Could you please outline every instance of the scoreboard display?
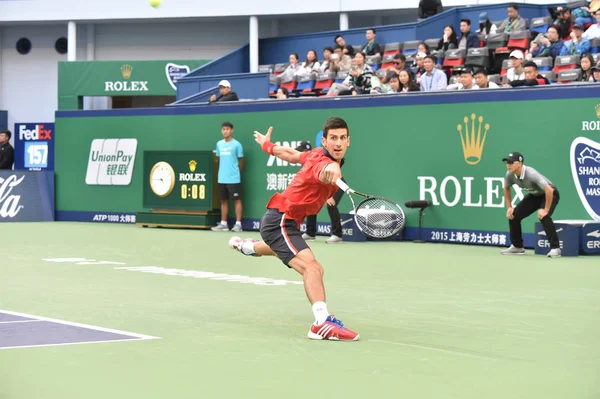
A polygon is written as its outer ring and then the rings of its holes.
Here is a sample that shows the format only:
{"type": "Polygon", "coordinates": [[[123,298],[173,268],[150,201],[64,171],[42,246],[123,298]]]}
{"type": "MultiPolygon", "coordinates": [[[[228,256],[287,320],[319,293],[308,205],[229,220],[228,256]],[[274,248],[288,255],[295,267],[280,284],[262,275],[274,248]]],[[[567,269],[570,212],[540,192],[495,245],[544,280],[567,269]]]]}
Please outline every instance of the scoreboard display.
{"type": "Polygon", "coordinates": [[[212,151],[144,151],[144,170],[143,207],[158,210],[209,212],[215,209],[216,191],[215,157],[212,151]]]}

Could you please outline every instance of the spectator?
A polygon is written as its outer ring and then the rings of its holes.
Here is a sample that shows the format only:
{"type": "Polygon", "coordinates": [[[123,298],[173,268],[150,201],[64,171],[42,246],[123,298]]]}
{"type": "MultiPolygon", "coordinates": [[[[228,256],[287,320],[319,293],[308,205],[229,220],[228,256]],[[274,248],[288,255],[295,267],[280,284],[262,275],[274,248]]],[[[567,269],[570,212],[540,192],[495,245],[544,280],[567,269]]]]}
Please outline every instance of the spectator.
{"type": "Polygon", "coordinates": [[[331,47],[325,47],[323,51],[324,62],[320,65],[318,73],[330,72],[334,72],[336,71],[331,71],[330,69],[332,65],[331,58],[333,54],[333,48],[331,47]]]}
{"type": "Polygon", "coordinates": [[[312,49],[307,52],[306,59],[302,64],[298,70],[296,71],[295,76],[307,76],[313,73],[318,73],[320,66],[320,64],[317,59],[317,54],[315,50],[312,49]]]}
{"type": "Polygon", "coordinates": [[[538,69],[536,63],[532,61],[528,61],[524,66],[524,70],[525,78],[518,80],[514,80],[510,82],[510,86],[515,87],[526,86],[545,85],[549,85],[550,83],[546,78],[538,73],[538,69]]]}
{"type": "Polygon", "coordinates": [[[284,87],[280,87],[277,91],[276,96],[277,99],[285,99],[289,98],[289,93],[288,89],[284,87]]]}
{"type": "Polygon", "coordinates": [[[477,85],[480,89],[493,88],[499,88],[499,87],[496,83],[492,82],[490,82],[488,76],[487,71],[483,68],[482,68],[475,71],[474,78],[477,85]]]}
{"type": "Polygon", "coordinates": [[[479,30],[476,32],[479,34],[484,35],[486,40],[487,40],[488,35],[497,33],[497,28],[489,19],[487,12],[481,12],[479,18],[479,30]]]}
{"type": "Polygon", "coordinates": [[[444,52],[450,49],[454,49],[458,48],[458,40],[457,35],[453,26],[452,25],[448,25],[444,27],[443,38],[439,41],[438,45],[437,50],[443,50],[444,52]]]}
{"type": "Polygon", "coordinates": [[[291,53],[289,56],[289,64],[287,68],[285,69],[281,75],[281,80],[286,81],[292,79],[300,69],[301,67],[299,63],[299,57],[297,53],[291,53]]]}
{"type": "Polygon", "coordinates": [[[424,65],[423,67],[423,62],[425,58],[427,55],[423,53],[417,53],[414,60],[414,64],[412,68],[413,72],[414,70],[414,75],[416,83],[419,84],[420,82],[420,78],[425,72],[424,65]]]}
{"type": "Polygon", "coordinates": [[[462,33],[461,37],[458,43],[458,48],[463,50],[467,50],[471,48],[479,48],[479,39],[477,35],[471,32],[471,21],[468,19],[462,19],[460,25],[460,29],[462,33]]]}
{"type": "Polygon", "coordinates": [[[439,69],[435,68],[436,61],[434,56],[428,55],[423,59],[423,65],[426,73],[422,75],[420,79],[420,91],[430,91],[445,90],[447,87],[447,77],[445,73],[439,69]]]}
{"type": "Polygon", "coordinates": [[[402,70],[399,74],[399,92],[413,92],[420,91],[419,85],[415,83],[411,74],[407,70],[402,70]]]}
{"type": "Polygon", "coordinates": [[[582,37],[584,31],[582,26],[574,23],[571,35],[571,40],[565,42],[562,49],[560,54],[561,56],[570,55],[581,55],[590,53],[591,47],[590,41],[582,37]]]}
{"type": "Polygon", "coordinates": [[[425,19],[440,13],[443,11],[443,8],[441,0],[420,0],[418,8],[418,15],[420,19],[425,19]]]}
{"type": "Polygon", "coordinates": [[[559,32],[559,27],[553,25],[548,28],[546,35],[541,35],[539,40],[540,44],[539,46],[532,44],[531,50],[532,49],[531,53],[533,57],[553,57],[559,56],[562,50],[564,43],[560,40],[558,30],[559,32]]]}
{"type": "Polygon", "coordinates": [[[594,60],[592,55],[588,54],[581,56],[580,67],[581,65],[581,77],[580,81],[588,82],[593,81],[593,76],[592,67],[594,64],[594,60]]]}
{"type": "Polygon", "coordinates": [[[501,32],[510,33],[520,31],[525,31],[527,28],[527,24],[526,20],[519,16],[519,6],[516,4],[512,4],[508,6],[508,18],[504,20],[500,26],[499,31],[501,32]]]}
{"type": "Polygon", "coordinates": [[[584,39],[591,40],[596,38],[600,38],[600,9],[596,11],[594,15],[596,20],[596,23],[590,26],[587,30],[583,35],[584,39]]]}
{"type": "Polygon", "coordinates": [[[241,184],[241,173],[244,167],[243,148],[240,142],[233,138],[233,125],[229,122],[222,122],[221,132],[224,138],[217,143],[216,148],[216,155],[219,159],[218,170],[218,179],[219,197],[221,204],[221,222],[211,229],[213,231],[229,231],[227,221],[229,210],[228,200],[233,200],[235,208],[236,222],[231,231],[236,232],[242,231],[242,227],[241,223],[242,217],[241,184]]]}
{"type": "Polygon", "coordinates": [[[574,19],[569,8],[557,7],[558,18],[554,21],[554,25],[558,26],[559,30],[559,36],[561,40],[567,39],[570,35],[572,30],[573,21],[574,19]]]}
{"type": "Polygon", "coordinates": [[[575,8],[572,10],[572,14],[575,19],[574,23],[580,25],[583,27],[587,24],[591,24],[595,22],[594,19],[590,13],[590,8],[586,6],[587,7],[581,7],[575,8]]]}
{"type": "Polygon", "coordinates": [[[351,68],[352,64],[352,59],[350,56],[343,53],[344,48],[341,46],[336,46],[334,49],[334,53],[332,57],[332,63],[331,72],[349,72],[351,68]]]}
{"type": "Polygon", "coordinates": [[[388,82],[386,85],[387,89],[387,94],[391,94],[400,92],[400,87],[399,76],[394,72],[392,72],[389,77],[388,82]]]}
{"type": "Polygon", "coordinates": [[[515,50],[509,54],[509,58],[511,62],[512,66],[507,72],[507,79],[509,84],[515,80],[521,80],[525,79],[525,74],[523,66],[524,57],[523,53],[519,50],[515,50]]]}
{"type": "Polygon", "coordinates": [[[597,64],[597,65],[591,68],[592,74],[592,82],[600,82],[600,63],[597,64]]]}
{"type": "Polygon", "coordinates": [[[474,84],[473,70],[468,67],[462,69],[459,73],[459,76],[456,84],[448,85],[447,90],[472,90],[479,89],[478,85],[474,84]]]}
{"type": "Polygon", "coordinates": [[[373,27],[366,30],[366,35],[367,43],[362,47],[361,51],[364,55],[369,56],[380,56],[384,53],[380,45],[375,41],[376,37],[376,31],[373,27]]]}
{"type": "Polygon", "coordinates": [[[210,97],[209,102],[217,102],[234,101],[238,101],[239,99],[236,92],[232,91],[230,82],[226,80],[221,80],[218,85],[219,86],[220,94],[218,97],[214,94],[210,97]]]}
{"type": "Polygon", "coordinates": [[[372,86],[371,81],[373,77],[373,71],[371,67],[365,63],[365,55],[362,53],[356,53],[354,58],[352,67],[350,73],[343,83],[341,84],[334,83],[326,96],[346,95],[350,94],[354,95],[361,94],[370,94],[372,86]]]}
{"type": "Polygon", "coordinates": [[[14,158],[14,150],[12,146],[9,141],[11,137],[11,131],[7,130],[0,130],[0,170],[10,170],[13,168],[14,158]]]}
{"type": "Polygon", "coordinates": [[[353,46],[349,45],[346,44],[345,40],[342,35],[337,35],[334,40],[336,46],[339,46],[343,48],[343,53],[353,58],[355,53],[353,46]]]}
{"type": "Polygon", "coordinates": [[[430,54],[430,50],[428,45],[426,43],[422,42],[420,42],[417,49],[417,52],[421,52],[427,54],[425,55],[429,55],[430,54]]]}
{"type": "Polygon", "coordinates": [[[401,70],[406,70],[410,75],[414,74],[406,64],[406,59],[405,54],[399,53],[394,56],[393,62],[394,66],[388,68],[385,76],[383,77],[382,82],[385,83],[389,81],[390,77],[394,74],[398,76],[401,70]]]}

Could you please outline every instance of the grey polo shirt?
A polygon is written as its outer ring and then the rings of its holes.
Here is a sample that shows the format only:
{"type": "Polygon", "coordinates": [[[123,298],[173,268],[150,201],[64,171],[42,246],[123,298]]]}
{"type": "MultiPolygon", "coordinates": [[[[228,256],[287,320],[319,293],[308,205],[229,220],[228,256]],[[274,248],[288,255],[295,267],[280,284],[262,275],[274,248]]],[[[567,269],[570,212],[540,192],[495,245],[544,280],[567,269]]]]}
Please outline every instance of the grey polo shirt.
{"type": "Polygon", "coordinates": [[[505,177],[504,188],[509,188],[515,184],[525,190],[528,194],[537,195],[544,194],[544,190],[547,185],[555,186],[548,179],[532,167],[523,165],[522,169],[522,173],[520,177],[518,177],[514,174],[508,171],[505,177]]]}

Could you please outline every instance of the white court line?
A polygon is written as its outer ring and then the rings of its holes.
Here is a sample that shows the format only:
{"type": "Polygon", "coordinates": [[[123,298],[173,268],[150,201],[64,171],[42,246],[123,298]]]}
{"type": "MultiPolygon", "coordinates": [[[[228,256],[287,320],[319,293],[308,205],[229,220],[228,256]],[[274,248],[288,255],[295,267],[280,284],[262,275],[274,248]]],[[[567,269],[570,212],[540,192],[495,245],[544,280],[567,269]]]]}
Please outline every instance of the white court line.
{"type": "Polygon", "coordinates": [[[0,321],[0,324],[24,323],[35,322],[39,322],[44,320],[17,320],[15,321],[0,321]]]}
{"type": "MultiPolygon", "coordinates": [[[[64,343],[50,344],[28,345],[16,346],[0,347],[0,350],[13,349],[22,348],[41,347],[58,346],[62,346],[82,344],[110,343],[120,342],[133,341],[140,341],[145,339],[134,338],[130,339],[121,339],[113,340],[95,341],[73,342],[64,343]]],[[[160,339],[159,337],[155,339],[160,339]]]]}
{"type": "Polygon", "coordinates": [[[50,318],[28,314],[24,313],[16,312],[0,309],[0,313],[3,313],[18,316],[29,318],[33,318],[38,319],[42,321],[47,321],[56,323],[61,324],[85,328],[93,330],[106,332],[124,335],[126,335],[140,339],[148,340],[155,339],[160,339],[160,337],[156,337],[147,335],[129,332],[125,331],[94,326],[78,323],[70,322],[62,320],[50,318]]]}

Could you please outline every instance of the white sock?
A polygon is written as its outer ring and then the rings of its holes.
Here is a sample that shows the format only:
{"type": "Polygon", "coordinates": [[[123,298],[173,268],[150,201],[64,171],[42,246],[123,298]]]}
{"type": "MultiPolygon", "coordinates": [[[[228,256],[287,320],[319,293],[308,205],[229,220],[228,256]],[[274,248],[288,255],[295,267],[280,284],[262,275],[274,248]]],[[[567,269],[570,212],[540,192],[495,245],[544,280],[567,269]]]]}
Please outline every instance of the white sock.
{"type": "Polygon", "coordinates": [[[319,325],[325,322],[329,314],[326,303],[324,302],[315,302],[312,306],[313,313],[315,318],[315,325],[319,325]]]}
{"type": "Polygon", "coordinates": [[[236,221],[236,225],[242,226],[241,225],[241,221],[236,221]]]}
{"type": "Polygon", "coordinates": [[[222,220],[221,223],[222,225],[227,226],[227,221],[222,220]]]}
{"type": "Polygon", "coordinates": [[[246,240],[243,241],[242,246],[241,248],[243,253],[247,255],[253,255],[256,253],[254,248],[255,242],[251,241],[246,239],[246,240]]]}

